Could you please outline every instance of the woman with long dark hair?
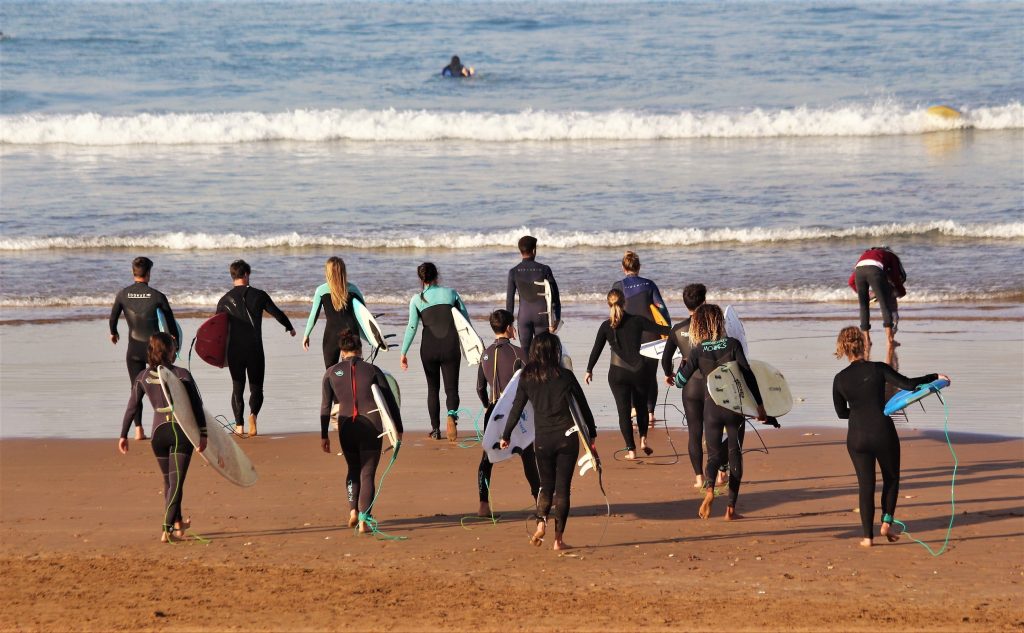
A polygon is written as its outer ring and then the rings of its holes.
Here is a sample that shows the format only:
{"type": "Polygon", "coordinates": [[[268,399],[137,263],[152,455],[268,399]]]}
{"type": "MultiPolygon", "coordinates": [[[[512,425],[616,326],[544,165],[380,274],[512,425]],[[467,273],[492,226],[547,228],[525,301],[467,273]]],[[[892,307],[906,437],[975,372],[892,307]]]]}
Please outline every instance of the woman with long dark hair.
{"type": "Polygon", "coordinates": [[[507,448],[513,431],[527,403],[532,403],[534,411],[535,439],[534,443],[537,466],[540,478],[540,491],[537,498],[537,528],[529,541],[539,547],[545,536],[549,514],[555,518],[553,550],[570,549],[563,539],[570,506],[570,487],[580,448],[578,433],[565,433],[575,426],[569,402],[574,398],[593,443],[596,437],[596,428],[593,416],[579,383],[573,373],[560,365],[562,354],[561,343],[557,336],[548,332],[541,332],[534,337],[529,354],[529,361],[523,370],[513,404],[500,443],[501,448],[507,448]]]}

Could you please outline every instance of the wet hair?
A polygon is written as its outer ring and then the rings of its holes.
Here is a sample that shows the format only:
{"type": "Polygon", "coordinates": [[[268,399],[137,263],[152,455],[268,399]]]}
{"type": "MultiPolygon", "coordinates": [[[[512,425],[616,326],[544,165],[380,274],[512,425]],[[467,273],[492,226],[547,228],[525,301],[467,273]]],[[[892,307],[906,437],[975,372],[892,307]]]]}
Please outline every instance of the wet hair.
{"type": "Polygon", "coordinates": [[[623,293],[617,289],[611,289],[607,295],[607,301],[609,308],[609,316],[610,324],[613,329],[617,329],[620,325],[623,319],[625,312],[625,301],[623,293]]]}
{"type": "Polygon", "coordinates": [[[562,353],[562,347],[559,337],[549,332],[541,332],[534,337],[529,350],[528,362],[523,371],[525,379],[535,382],[545,382],[557,378],[560,374],[560,368],[562,353]]]}
{"type": "Polygon", "coordinates": [[[839,332],[836,343],[835,356],[840,359],[846,357],[855,358],[866,358],[866,354],[864,336],[861,330],[856,326],[846,326],[839,332]]]}
{"type": "Polygon", "coordinates": [[[249,264],[243,260],[239,259],[231,263],[229,267],[229,271],[232,279],[237,280],[244,278],[244,276],[251,273],[251,268],[249,264]]]}
{"type": "Polygon", "coordinates": [[[146,277],[150,272],[153,266],[153,262],[149,258],[142,256],[135,258],[132,263],[133,276],[141,278],[146,277]]]}
{"type": "Polygon", "coordinates": [[[150,369],[155,369],[160,366],[168,366],[173,363],[175,352],[175,348],[174,341],[170,334],[163,332],[159,332],[152,335],[149,340],[147,352],[147,362],[150,369]]]}
{"type": "Polygon", "coordinates": [[[495,334],[502,334],[513,324],[514,318],[511,312],[503,309],[498,309],[491,313],[489,320],[490,326],[495,334]]]}
{"type": "Polygon", "coordinates": [[[697,345],[705,341],[723,339],[726,335],[723,312],[718,305],[705,303],[697,307],[691,319],[689,330],[689,337],[692,345],[697,345]]]}
{"type": "Polygon", "coordinates": [[[339,347],[342,352],[358,352],[362,350],[362,346],[359,334],[347,328],[340,331],[338,337],[338,341],[339,347]]]}
{"type": "Polygon", "coordinates": [[[626,251],[622,260],[622,266],[625,271],[629,273],[638,273],[640,269],[640,258],[634,251],[626,251]]]}
{"type": "Polygon", "coordinates": [[[538,240],[534,236],[527,235],[520,238],[518,242],[518,249],[522,255],[528,255],[533,254],[536,252],[538,240]]]}
{"type": "Polygon", "coordinates": [[[457,66],[461,65],[461,62],[459,56],[455,55],[453,55],[450,62],[453,65],[457,66]]]}
{"type": "Polygon", "coordinates": [[[337,311],[342,311],[348,303],[349,298],[346,267],[344,262],[340,257],[332,256],[325,262],[325,276],[330,292],[332,304],[337,311]]]}
{"type": "MultiPolygon", "coordinates": [[[[422,283],[428,285],[432,284],[438,281],[439,277],[439,273],[435,264],[431,262],[424,262],[417,267],[417,275],[422,283]]],[[[420,296],[421,300],[426,301],[424,292],[421,291],[420,296]]]]}
{"type": "Polygon", "coordinates": [[[689,311],[692,311],[701,305],[705,303],[706,297],[706,287],[702,284],[691,284],[684,287],[683,294],[683,300],[684,304],[689,311]]]}

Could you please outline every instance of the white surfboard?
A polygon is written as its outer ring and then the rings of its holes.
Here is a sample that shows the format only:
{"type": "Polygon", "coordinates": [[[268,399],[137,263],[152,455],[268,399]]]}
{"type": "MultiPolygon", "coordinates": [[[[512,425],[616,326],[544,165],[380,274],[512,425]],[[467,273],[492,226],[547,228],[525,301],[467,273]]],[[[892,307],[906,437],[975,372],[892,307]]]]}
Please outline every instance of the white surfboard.
{"type": "MultiPolygon", "coordinates": [[[[258,478],[253,464],[216,419],[208,412],[204,410],[205,422],[207,429],[207,449],[199,454],[221,475],[236,485],[247,487],[255,484],[258,478]]],[[[172,413],[176,422],[190,442],[198,448],[201,439],[199,427],[185,387],[181,380],[165,367],[161,366],[157,372],[150,372],[150,379],[159,383],[168,402],[172,406],[160,412],[172,413]]]]}
{"type": "MultiPolygon", "coordinates": [[[[730,362],[719,367],[707,377],[707,387],[709,394],[716,404],[737,413],[752,417],[757,414],[756,403],[741,373],[736,362],[730,362]]],[[[788,383],[781,372],[767,363],[750,359],[749,363],[758,385],[766,413],[773,417],[780,417],[792,410],[793,400],[788,383]]]]}
{"type": "Polygon", "coordinates": [[[379,386],[375,384],[370,386],[374,400],[378,407],[377,411],[380,417],[383,431],[379,437],[386,437],[392,447],[396,450],[399,444],[398,433],[386,400],[379,386]]]}
{"type": "Polygon", "coordinates": [[[736,310],[732,305],[725,307],[724,316],[726,332],[727,336],[737,339],[740,343],[744,353],[748,360],[750,359],[749,350],[744,326],[736,310]]]}
{"type": "Polygon", "coordinates": [[[542,290],[539,294],[545,298],[546,308],[546,312],[543,314],[547,314],[549,323],[549,328],[553,327],[555,332],[557,332],[561,324],[560,320],[556,321],[552,306],[552,295],[550,283],[547,279],[540,281],[535,281],[534,283],[541,286],[542,290]]]}
{"type": "Polygon", "coordinates": [[[508,420],[518,387],[522,369],[515,371],[504,391],[495,404],[485,430],[482,441],[482,445],[491,463],[495,464],[510,458],[514,453],[519,452],[531,445],[535,438],[535,430],[533,422],[534,411],[532,403],[528,402],[521,415],[518,423],[512,433],[510,440],[509,447],[505,449],[499,449],[498,444],[508,420]]]}
{"type": "MultiPolygon", "coordinates": [[[[640,348],[640,354],[645,357],[660,360],[662,356],[667,343],[667,339],[658,339],[660,340],[651,341],[647,343],[643,343],[640,348]]],[[[681,351],[677,348],[673,356],[673,360],[680,360],[682,357],[681,351]]]]}
{"type": "Polygon", "coordinates": [[[457,307],[452,307],[452,313],[459,339],[462,352],[470,366],[479,364],[483,353],[486,348],[482,340],[473,328],[470,322],[461,312],[457,307]]]}
{"type": "MultiPolygon", "coordinates": [[[[165,314],[161,308],[157,308],[156,312],[159,332],[170,333],[165,314]]],[[[176,358],[180,360],[180,351],[183,344],[183,335],[180,323],[176,318],[175,322],[176,326],[176,358]]]]}
{"type": "Polygon", "coordinates": [[[388,351],[388,345],[381,329],[375,318],[366,306],[358,298],[354,297],[351,303],[353,314],[357,321],[362,337],[377,349],[381,351],[388,351]]]}
{"type": "Polygon", "coordinates": [[[597,471],[601,469],[600,459],[591,447],[592,441],[578,405],[574,397],[570,397],[570,411],[575,425],[564,434],[568,436],[575,432],[579,434],[580,443],[583,449],[583,454],[577,461],[580,476],[585,475],[587,471],[593,469],[597,471]]]}

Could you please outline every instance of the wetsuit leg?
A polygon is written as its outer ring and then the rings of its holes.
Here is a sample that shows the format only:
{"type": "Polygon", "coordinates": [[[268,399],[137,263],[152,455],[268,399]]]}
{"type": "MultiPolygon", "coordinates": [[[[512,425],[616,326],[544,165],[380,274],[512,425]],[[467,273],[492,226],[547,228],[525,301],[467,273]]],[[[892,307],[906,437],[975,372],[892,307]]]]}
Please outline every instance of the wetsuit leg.
{"type": "Polygon", "coordinates": [[[536,327],[533,321],[524,319],[521,312],[519,319],[519,327],[518,325],[519,336],[522,346],[528,357],[530,345],[535,334],[535,329],[536,327]]]}
{"type": "Polygon", "coordinates": [[[521,455],[524,474],[529,484],[531,492],[531,497],[536,500],[540,486],[540,482],[537,465],[535,450],[532,444],[522,451],[521,455]]]}
{"type": "Polygon", "coordinates": [[[858,483],[859,511],[864,538],[873,538],[874,504],[874,498],[876,482],[875,477],[875,457],[872,453],[855,450],[850,444],[848,439],[848,451],[856,473],[858,483]]]}
{"type": "Polygon", "coordinates": [[[253,415],[258,415],[262,407],[264,396],[263,386],[265,374],[265,357],[262,347],[251,354],[247,367],[250,394],[249,401],[250,413],[253,415]]]}
{"type": "Polygon", "coordinates": [[[323,361],[324,359],[325,368],[329,368],[340,361],[340,348],[338,345],[337,336],[333,336],[333,340],[325,335],[322,345],[323,361]]]}
{"type": "MultiPolygon", "coordinates": [[[[650,378],[645,369],[637,372],[632,372],[631,381],[631,392],[632,408],[636,414],[637,427],[639,435],[643,438],[647,436],[649,425],[648,406],[649,404],[648,397],[650,385],[650,378]]],[[[656,366],[658,361],[654,360],[656,366]]]]}
{"type": "Polygon", "coordinates": [[[636,451],[636,446],[632,428],[631,410],[633,391],[629,378],[630,372],[617,366],[610,366],[608,376],[608,382],[615,401],[620,431],[625,442],[626,450],[636,451]]]}
{"type": "Polygon", "coordinates": [[[660,359],[654,359],[644,358],[643,362],[647,396],[646,401],[646,408],[649,413],[655,413],[658,399],[659,388],[659,379],[658,381],[660,363],[660,359]]]}
{"type": "Polygon", "coordinates": [[[727,455],[723,450],[723,444],[722,440],[728,418],[733,414],[718,406],[708,396],[705,400],[704,419],[704,433],[708,456],[705,468],[705,486],[713,488],[719,467],[725,463],[727,455]]]}
{"type": "Polygon", "coordinates": [[[740,415],[731,415],[725,426],[727,433],[729,480],[728,484],[729,490],[729,507],[735,507],[743,475],[743,464],[741,444],[741,431],[746,420],[740,415]]]}
{"type": "Polygon", "coordinates": [[[428,358],[421,354],[421,359],[425,375],[427,386],[427,403],[428,413],[432,430],[440,430],[440,400],[439,395],[441,384],[441,363],[428,358]]]}
{"type": "Polygon", "coordinates": [[[571,482],[579,450],[579,435],[574,433],[568,438],[560,431],[537,434],[535,442],[536,458],[540,480],[540,488],[537,500],[538,515],[542,517],[554,515],[556,531],[564,531],[570,508],[570,494],[571,482]]]}
{"type": "Polygon", "coordinates": [[[883,482],[881,504],[883,514],[895,516],[895,512],[898,499],[900,472],[900,446],[899,439],[894,426],[886,432],[880,433],[877,439],[876,456],[883,482]]]}
{"type": "MultiPolygon", "coordinates": [[[[146,350],[142,348],[142,358],[138,357],[130,341],[129,346],[129,353],[126,359],[126,363],[129,375],[130,382],[133,386],[135,380],[140,372],[146,368],[147,364],[145,357],[146,350]]],[[[142,428],[142,407],[140,403],[135,415],[134,421],[135,427],[142,428]]]]}
{"type": "Polygon", "coordinates": [[[246,382],[247,356],[239,352],[234,352],[229,348],[228,359],[228,365],[232,383],[232,387],[231,406],[234,417],[235,425],[242,425],[244,418],[244,391],[246,382]]]}
{"type": "Polygon", "coordinates": [[[486,452],[484,452],[481,459],[478,469],[477,478],[479,501],[483,503],[489,502],[489,488],[493,469],[493,465],[488,458],[486,452]]]}
{"type": "Polygon", "coordinates": [[[375,492],[375,474],[379,463],[381,446],[371,422],[361,416],[357,419],[347,418],[339,418],[339,438],[348,469],[346,479],[349,507],[360,512],[366,512],[373,500],[375,492]]]}
{"type": "Polygon", "coordinates": [[[185,480],[193,449],[192,444],[176,424],[165,423],[156,428],[151,441],[153,451],[161,471],[164,488],[165,504],[163,524],[165,530],[173,529],[173,523],[182,521],[181,505],[185,480]]]}
{"type": "Polygon", "coordinates": [[[698,398],[688,398],[684,392],[682,402],[686,418],[689,438],[688,443],[688,449],[691,466],[695,475],[703,475],[703,445],[702,447],[704,424],[703,418],[704,404],[703,392],[698,398]]]}
{"type": "Polygon", "coordinates": [[[449,358],[441,362],[440,367],[446,398],[447,411],[457,411],[460,404],[460,400],[458,392],[458,386],[461,363],[461,353],[457,352],[455,356],[449,358]]]}

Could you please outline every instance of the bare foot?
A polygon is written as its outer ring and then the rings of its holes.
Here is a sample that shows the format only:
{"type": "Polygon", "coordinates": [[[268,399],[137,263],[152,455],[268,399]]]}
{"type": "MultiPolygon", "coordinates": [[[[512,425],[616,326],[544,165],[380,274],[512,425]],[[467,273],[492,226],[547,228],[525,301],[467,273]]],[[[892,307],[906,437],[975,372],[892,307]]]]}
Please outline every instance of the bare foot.
{"type": "Polygon", "coordinates": [[[350,513],[348,521],[348,527],[352,528],[356,527],[359,523],[358,518],[358,514],[356,510],[350,510],[350,513]]]}
{"type": "Polygon", "coordinates": [[[743,516],[736,512],[735,508],[731,506],[727,508],[724,518],[726,521],[730,521],[739,520],[744,518],[743,516]]]}
{"type": "Polygon", "coordinates": [[[255,414],[250,414],[249,419],[248,417],[250,427],[249,434],[250,437],[255,437],[258,435],[257,426],[257,419],[255,414]]]}
{"type": "Polygon", "coordinates": [[[559,537],[557,537],[554,542],[553,546],[553,550],[558,551],[563,551],[567,550],[572,549],[572,546],[566,543],[559,537]]]}
{"type": "Polygon", "coordinates": [[[245,437],[243,425],[240,424],[236,424],[234,428],[234,434],[240,437],[245,437]]]}
{"type": "Polygon", "coordinates": [[[651,455],[654,453],[653,449],[648,446],[646,437],[641,437],[641,449],[645,455],[651,455]]]}
{"type": "Polygon", "coordinates": [[[634,450],[627,450],[624,456],[624,459],[629,460],[635,460],[636,456],[634,450]]]}
{"type": "Polygon", "coordinates": [[[708,489],[705,493],[705,497],[700,507],[698,515],[702,519],[708,519],[710,516],[712,506],[714,499],[714,492],[712,489],[708,489]]]}
{"type": "Polygon", "coordinates": [[[358,532],[361,534],[368,534],[372,531],[366,522],[360,521],[358,525],[358,532]]]}
{"type": "Polygon", "coordinates": [[[868,547],[868,548],[873,546],[873,539],[871,538],[864,538],[859,542],[860,546],[864,547],[868,547]]]}
{"type": "Polygon", "coordinates": [[[703,488],[704,484],[704,480],[703,476],[699,475],[695,475],[695,482],[693,486],[695,488],[703,488]]]}
{"type": "Polygon", "coordinates": [[[190,529],[191,525],[191,518],[180,521],[174,523],[174,530],[182,533],[186,530],[190,529]]]}
{"type": "Polygon", "coordinates": [[[655,413],[650,411],[649,416],[649,427],[653,428],[655,425],[656,420],[655,413]]]}
{"type": "Polygon", "coordinates": [[[716,482],[716,486],[724,485],[728,483],[728,471],[719,471],[717,475],[716,482]]]}
{"type": "Polygon", "coordinates": [[[538,521],[535,532],[530,538],[530,544],[539,547],[542,545],[546,531],[546,523],[543,521],[538,521]]]}
{"type": "Polygon", "coordinates": [[[900,539],[899,531],[889,523],[882,523],[880,533],[883,536],[891,543],[896,542],[900,539]]]}
{"type": "Polygon", "coordinates": [[[180,530],[173,530],[171,531],[163,531],[161,535],[160,541],[163,543],[174,543],[182,541],[183,535],[180,530]]]}
{"type": "Polygon", "coordinates": [[[148,439],[145,434],[144,430],[141,426],[137,426],[135,432],[135,440],[140,441],[148,439]]]}
{"type": "Polygon", "coordinates": [[[491,510],[488,502],[482,502],[480,505],[477,516],[481,517],[490,518],[491,514],[491,510]]]}

